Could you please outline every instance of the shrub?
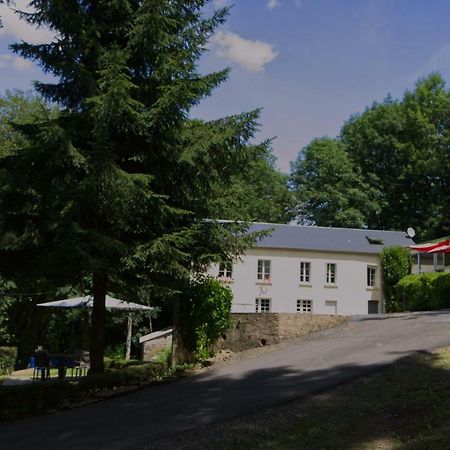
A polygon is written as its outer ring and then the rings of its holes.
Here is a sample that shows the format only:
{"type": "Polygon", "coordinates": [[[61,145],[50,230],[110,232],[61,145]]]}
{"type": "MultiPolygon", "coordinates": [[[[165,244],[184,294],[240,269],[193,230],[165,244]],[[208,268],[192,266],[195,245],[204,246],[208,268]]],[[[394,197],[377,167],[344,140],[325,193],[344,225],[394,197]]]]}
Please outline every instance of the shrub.
{"type": "Polygon", "coordinates": [[[411,274],[401,279],[396,286],[395,295],[395,303],[399,306],[401,310],[417,311],[426,310],[433,310],[450,307],[450,273],[444,273],[433,272],[421,274],[411,274]]]}
{"type": "Polygon", "coordinates": [[[7,375],[13,372],[15,364],[17,357],[17,347],[0,347],[0,375],[7,375]]]}
{"type": "Polygon", "coordinates": [[[206,277],[202,277],[192,283],[187,292],[186,298],[181,303],[181,320],[182,332],[187,346],[194,351],[195,355],[198,359],[203,359],[209,357],[212,345],[215,342],[222,332],[226,330],[230,324],[230,316],[232,300],[232,293],[230,289],[224,286],[217,279],[206,277]]]}
{"type": "Polygon", "coordinates": [[[400,246],[391,246],[389,247],[385,247],[380,254],[381,268],[384,292],[386,309],[387,312],[394,312],[402,310],[402,303],[398,303],[398,299],[396,296],[396,285],[400,280],[411,272],[412,262],[409,250],[400,246]]]}
{"type": "Polygon", "coordinates": [[[97,391],[110,390],[129,385],[140,385],[163,378],[167,373],[166,366],[155,363],[144,363],[146,364],[134,365],[120,369],[108,369],[102,374],[95,375],[82,378],[76,383],[55,381],[39,382],[30,385],[16,386],[1,386],[0,391],[0,420],[9,420],[29,415],[40,414],[52,409],[59,409],[67,407],[83,399],[94,396],[97,391]]]}

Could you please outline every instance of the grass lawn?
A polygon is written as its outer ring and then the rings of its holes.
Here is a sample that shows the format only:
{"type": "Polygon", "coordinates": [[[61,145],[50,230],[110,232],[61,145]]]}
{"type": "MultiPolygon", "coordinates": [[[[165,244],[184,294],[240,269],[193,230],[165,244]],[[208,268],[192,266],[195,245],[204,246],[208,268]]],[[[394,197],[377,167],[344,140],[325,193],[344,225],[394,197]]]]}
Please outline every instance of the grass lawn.
{"type": "Polygon", "coordinates": [[[450,449],[450,349],[443,349],[433,354],[420,354],[407,358],[380,372],[308,399],[299,400],[260,412],[223,423],[181,434],[169,440],[162,439],[149,445],[145,449],[191,448],[236,450],[241,449],[303,449],[307,450],[326,449],[349,449],[353,450],[368,449],[450,449]],[[185,448],[186,442],[196,443],[185,448]]]}
{"type": "Polygon", "coordinates": [[[450,449],[450,349],[444,349],[434,354],[420,355],[406,359],[380,373],[362,379],[337,389],[333,392],[313,399],[299,415],[297,419],[281,430],[247,435],[238,445],[233,444],[228,448],[307,449],[372,449],[379,448],[404,449],[450,449]]]}

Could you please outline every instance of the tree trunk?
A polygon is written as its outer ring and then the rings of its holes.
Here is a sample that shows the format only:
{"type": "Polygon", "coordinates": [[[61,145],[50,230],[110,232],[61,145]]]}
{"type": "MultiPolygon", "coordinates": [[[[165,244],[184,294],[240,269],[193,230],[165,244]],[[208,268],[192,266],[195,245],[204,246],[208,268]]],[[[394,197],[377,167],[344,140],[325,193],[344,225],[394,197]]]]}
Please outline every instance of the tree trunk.
{"type": "Polygon", "coordinates": [[[91,330],[90,361],[90,374],[102,373],[104,370],[104,362],[105,326],[106,310],[105,306],[106,300],[106,291],[107,279],[104,274],[94,273],[93,278],[93,302],[91,330]]]}
{"type": "Polygon", "coordinates": [[[178,365],[191,362],[194,360],[194,353],[186,344],[184,338],[184,334],[181,329],[182,325],[180,308],[179,299],[175,298],[172,305],[173,318],[173,322],[172,345],[172,351],[170,359],[170,365],[172,368],[178,365]]]}
{"type": "Polygon", "coordinates": [[[130,359],[131,353],[131,342],[132,336],[133,318],[132,313],[129,313],[127,321],[127,327],[126,348],[126,352],[125,359],[128,361],[130,359]]]}

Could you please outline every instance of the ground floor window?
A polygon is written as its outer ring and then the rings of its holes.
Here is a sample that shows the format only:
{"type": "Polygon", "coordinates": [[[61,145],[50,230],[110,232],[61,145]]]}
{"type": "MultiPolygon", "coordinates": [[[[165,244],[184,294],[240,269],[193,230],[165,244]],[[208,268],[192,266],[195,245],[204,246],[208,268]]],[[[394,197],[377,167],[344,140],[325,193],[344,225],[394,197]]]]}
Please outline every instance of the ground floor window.
{"type": "Polygon", "coordinates": [[[258,313],[263,313],[270,312],[271,310],[271,299],[263,298],[256,298],[255,301],[255,311],[258,313]]]}
{"type": "Polygon", "coordinates": [[[296,311],[302,313],[307,314],[311,314],[312,312],[312,300],[305,300],[299,299],[301,300],[297,300],[296,311]]]}
{"type": "Polygon", "coordinates": [[[378,314],[379,312],[379,301],[368,301],[368,314],[378,314]]]}

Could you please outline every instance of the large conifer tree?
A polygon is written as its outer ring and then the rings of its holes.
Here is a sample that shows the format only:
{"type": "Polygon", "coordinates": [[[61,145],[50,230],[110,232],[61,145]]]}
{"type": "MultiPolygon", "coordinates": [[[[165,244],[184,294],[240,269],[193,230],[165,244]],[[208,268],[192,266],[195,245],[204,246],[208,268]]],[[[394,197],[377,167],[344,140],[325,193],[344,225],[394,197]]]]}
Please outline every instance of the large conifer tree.
{"type": "Polygon", "coordinates": [[[28,277],[46,277],[57,285],[82,285],[87,276],[91,279],[94,304],[92,319],[91,366],[94,373],[103,371],[105,295],[109,290],[119,294],[147,284],[178,290],[189,277],[189,273],[219,257],[230,256],[242,248],[234,230],[219,229],[216,223],[202,219],[211,217],[213,198],[218,183],[224,183],[251,158],[245,144],[254,132],[257,111],[210,122],[189,120],[189,110],[227,78],[227,70],[203,76],[197,71],[197,62],[216,27],[223,22],[227,11],[223,9],[206,18],[202,16],[207,0],[33,0],[34,14],[22,14],[23,19],[38,26],[50,27],[57,35],[55,41],[42,46],[22,42],[11,46],[22,57],[35,61],[57,81],[49,83],[35,83],[38,92],[62,108],[60,115],[19,127],[32,144],[1,160],[4,183],[0,198],[0,271],[11,278],[23,274],[28,277]]]}

